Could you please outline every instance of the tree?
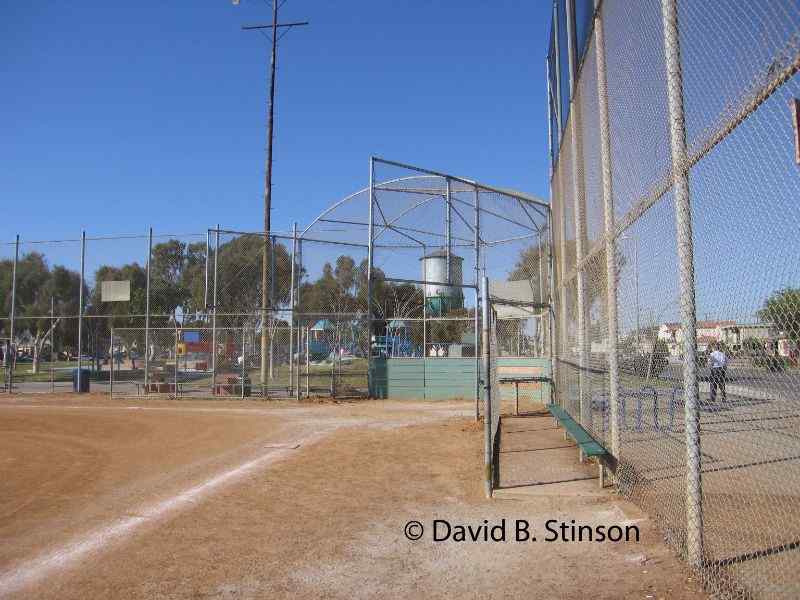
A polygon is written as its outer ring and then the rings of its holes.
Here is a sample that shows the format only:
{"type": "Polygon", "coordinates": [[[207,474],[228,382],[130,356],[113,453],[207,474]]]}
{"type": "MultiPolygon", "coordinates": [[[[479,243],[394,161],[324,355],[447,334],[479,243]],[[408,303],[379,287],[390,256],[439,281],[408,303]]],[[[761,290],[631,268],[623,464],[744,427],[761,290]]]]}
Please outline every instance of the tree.
{"type": "Polygon", "coordinates": [[[31,316],[26,321],[26,326],[32,337],[33,355],[32,372],[38,373],[41,358],[45,343],[53,344],[53,336],[58,326],[61,342],[74,347],[77,343],[77,319],[71,317],[79,313],[79,303],[80,275],[62,266],[55,266],[48,273],[47,279],[35,298],[34,303],[24,308],[24,314],[31,316]],[[50,318],[51,302],[55,318],[52,323],[50,318]]]}
{"type": "Polygon", "coordinates": [[[353,292],[356,283],[355,262],[353,258],[349,256],[342,255],[337,258],[334,274],[337,284],[341,290],[349,294],[353,292]]]}
{"type": "Polygon", "coordinates": [[[52,328],[48,319],[38,318],[51,313],[52,286],[50,284],[51,274],[43,255],[34,251],[23,256],[17,266],[17,280],[16,293],[17,313],[19,320],[15,323],[17,336],[24,331],[28,333],[33,351],[32,371],[38,374],[41,351],[45,342],[50,336],[52,328]]]}
{"type": "MultiPolygon", "coordinates": [[[[24,335],[29,338],[33,352],[33,373],[38,372],[42,351],[48,340],[53,343],[52,338],[54,326],[50,316],[52,307],[56,316],[55,323],[59,326],[61,343],[69,346],[75,344],[77,337],[77,320],[65,318],[77,315],[80,278],[78,274],[61,266],[56,266],[50,269],[42,253],[32,252],[22,256],[17,265],[15,344],[19,343],[20,336],[24,335]]],[[[10,313],[13,272],[13,260],[2,260],[0,264],[0,303],[5,313],[10,313]]],[[[10,327],[4,324],[4,332],[10,335],[10,327]]]]}
{"type": "MultiPolygon", "coordinates": [[[[546,296],[548,291],[549,271],[549,249],[543,241],[538,244],[529,246],[521,251],[515,263],[514,268],[509,274],[508,281],[531,280],[535,301],[539,298],[539,289],[538,282],[540,274],[539,264],[542,260],[541,271],[544,278],[544,291],[546,296]]],[[[603,248],[593,255],[584,268],[588,274],[601,273],[604,281],[606,265],[605,249],[603,248]]],[[[567,266],[566,271],[562,276],[568,276],[576,264],[576,240],[566,240],[565,245],[565,262],[567,266]]],[[[618,280],[628,261],[617,245],[616,256],[616,263],[618,280]]],[[[590,286],[587,289],[590,306],[605,290],[605,286],[590,286]]],[[[555,268],[559,270],[560,262],[556,257],[555,268]]],[[[584,248],[588,248],[588,243],[585,243],[584,248]]]]}
{"type": "MultiPolygon", "coordinates": [[[[547,297],[549,290],[549,258],[548,249],[543,241],[538,244],[530,246],[522,250],[519,255],[513,269],[508,276],[508,281],[518,281],[527,280],[531,282],[531,286],[534,302],[542,302],[539,283],[540,272],[544,279],[541,287],[547,297]]],[[[574,241],[572,246],[574,249],[574,241]]]]}
{"type": "MultiPolygon", "coordinates": [[[[217,260],[217,280],[216,284],[218,312],[234,314],[260,314],[261,300],[261,270],[262,266],[264,238],[258,235],[239,235],[220,245],[217,260]]],[[[291,275],[291,257],[284,244],[277,243],[273,246],[275,269],[274,280],[274,305],[279,306],[289,304],[291,275]]],[[[213,288],[209,290],[209,302],[212,302],[213,288]]],[[[213,287],[213,271],[209,282],[213,287]]],[[[272,257],[268,254],[267,260],[272,262],[272,257]]]]}
{"type": "Polygon", "coordinates": [[[204,309],[205,263],[205,244],[201,243],[188,244],[175,239],[171,239],[154,246],[152,251],[151,274],[151,312],[157,314],[170,314],[175,322],[179,308],[184,315],[198,313],[204,309]]]}
{"type": "Polygon", "coordinates": [[[775,292],[765,300],[763,308],[758,311],[759,319],[765,322],[773,323],[777,330],[784,333],[793,341],[800,341],[800,288],[788,287],[775,292]]]}

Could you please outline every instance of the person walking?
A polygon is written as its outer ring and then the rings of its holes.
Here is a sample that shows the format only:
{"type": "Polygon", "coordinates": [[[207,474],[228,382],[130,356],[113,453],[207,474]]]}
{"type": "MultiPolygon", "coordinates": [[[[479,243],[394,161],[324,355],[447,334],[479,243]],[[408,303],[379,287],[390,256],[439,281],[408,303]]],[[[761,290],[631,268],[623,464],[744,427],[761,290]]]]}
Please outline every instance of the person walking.
{"type": "Polygon", "coordinates": [[[722,401],[726,403],[726,377],[727,357],[718,343],[712,343],[707,365],[710,369],[710,394],[712,403],[716,401],[717,388],[721,390],[722,401]]]}

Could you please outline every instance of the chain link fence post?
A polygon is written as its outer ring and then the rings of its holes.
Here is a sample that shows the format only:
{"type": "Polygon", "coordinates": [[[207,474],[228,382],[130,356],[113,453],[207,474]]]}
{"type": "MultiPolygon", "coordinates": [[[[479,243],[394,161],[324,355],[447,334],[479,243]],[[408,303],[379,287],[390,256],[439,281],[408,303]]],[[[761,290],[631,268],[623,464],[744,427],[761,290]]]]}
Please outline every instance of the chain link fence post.
{"type": "Polygon", "coordinates": [[[216,396],[217,390],[216,382],[217,364],[217,315],[218,293],[218,270],[220,227],[217,223],[215,235],[213,286],[212,297],[213,306],[212,307],[212,329],[211,352],[212,390],[212,396],[216,396]]]}
{"type": "Polygon", "coordinates": [[[246,328],[243,324],[242,328],[241,345],[241,391],[241,399],[245,399],[245,390],[247,369],[246,366],[246,328]]]}
{"type": "Polygon", "coordinates": [[[306,325],[305,332],[305,371],[306,369],[305,378],[305,389],[306,397],[309,398],[310,396],[310,325],[306,325]]]}
{"type": "Polygon", "coordinates": [[[179,332],[177,320],[175,321],[174,342],[174,396],[177,400],[178,396],[178,390],[179,382],[178,375],[179,363],[178,359],[179,339],[179,332]]]}
{"type": "Polygon", "coordinates": [[[292,249],[291,256],[290,279],[289,336],[288,381],[288,395],[293,396],[292,392],[294,385],[295,362],[294,353],[295,329],[295,306],[296,294],[295,294],[297,271],[296,267],[298,250],[297,235],[297,225],[296,221],[293,225],[292,249]]]}
{"type": "Polygon", "coordinates": [[[8,344],[6,347],[6,354],[4,360],[8,367],[8,390],[9,394],[13,393],[13,386],[14,372],[16,364],[16,345],[14,340],[15,336],[16,300],[17,274],[17,269],[19,258],[19,233],[15,238],[15,255],[12,270],[12,286],[11,301],[10,324],[10,335],[8,344]]]}
{"type": "Polygon", "coordinates": [[[149,392],[149,364],[150,320],[151,283],[151,273],[153,230],[150,226],[148,236],[148,249],[146,273],[146,289],[145,312],[144,356],[144,392],[146,396],[149,392]]]}
{"type": "Polygon", "coordinates": [[[367,268],[367,304],[366,308],[367,314],[367,377],[368,397],[373,398],[373,390],[372,381],[373,377],[372,368],[372,292],[374,236],[374,178],[375,172],[374,157],[370,157],[369,189],[368,192],[368,245],[367,268]]]}
{"type": "Polygon", "coordinates": [[[686,550],[689,563],[695,568],[701,568],[703,564],[703,522],[698,374],[697,369],[697,344],[694,266],[690,193],[688,177],[687,148],[677,1],[673,0],[662,0],[661,4],[667,80],[667,96],[669,115],[669,128],[676,224],[680,304],[680,319],[683,332],[683,377],[685,404],[686,464],[686,505],[687,531],[686,550]]]}
{"type": "MultiPolygon", "coordinates": [[[[110,329],[110,335],[109,370],[109,398],[113,400],[114,372],[114,360],[115,356],[114,347],[114,331],[113,326],[110,329]]],[[[52,357],[51,362],[52,364],[52,357]]],[[[52,367],[51,370],[52,373],[52,367]]]]}
{"type": "Polygon", "coordinates": [[[602,186],[606,263],[606,278],[608,333],[608,345],[607,349],[609,376],[609,404],[611,436],[611,453],[617,461],[620,457],[620,436],[618,336],[617,284],[616,241],[614,235],[615,226],[609,119],[604,27],[600,0],[595,0],[595,19],[594,26],[598,103],[602,186]]]}
{"type": "MultiPolygon", "coordinates": [[[[582,150],[582,137],[580,133],[580,103],[574,99],[576,87],[575,77],[576,73],[574,39],[574,7],[572,2],[567,2],[567,30],[570,77],[570,95],[573,99],[572,103],[570,124],[572,173],[573,181],[576,258],[577,318],[577,340],[579,356],[579,372],[578,376],[580,421],[583,428],[591,429],[591,396],[587,373],[589,365],[589,338],[587,328],[588,306],[586,290],[586,274],[582,264],[585,252],[584,243],[586,235],[583,155],[582,150]]],[[[582,450],[579,455],[584,459],[582,450]]]]}
{"type": "Polygon", "coordinates": [[[555,384],[557,374],[556,357],[554,351],[554,339],[553,335],[554,321],[554,302],[553,241],[552,220],[553,204],[555,200],[553,192],[553,179],[555,171],[552,159],[553,154],[552,109],[550,84],[551,80],[550,62],[549,57],[545,57],[546,75],[546,84],[548,116],[548,156],[551,157],[548,176],[550,203],[547,210],[547,224],[548,238],[547,243],[548,275],[549,279],[547,317],[547,334],[548,356],[550,363],[550,375],[549,404],[555,403],[555,384]]]}
{"type": "Polygon", "coordinates": [[[78,354],[77,387],[77,392],[81,393],[83,389],[82,358],[82,344],[83,324],[84,302],[84,295],[83,291],[85,278],[85,246],[86,236],[85,231],[81,231],[81,238],[80,263],[79,286],[78,330],[77,345],[78,354]]]}
{"type": "MultiPolygon", "coordinates": [[[[480,338],[479,329],[479,318],[480,298],[478,288],[478,283],[480,280],[480,261],[481,257],[480,248],[481,241],[480,236],[480,192],[476,186],[474,192],[475,211],[474,212],[474,234],[475,290],[474,333],[474,347],[476,380],[475,401],[475,417],[476,423],[479,419],[480,413],[480,400],[481,396],[480,383],[480,361],[479,342],[480,338]]],[[[427,353],[424,342],[425,338],[424,332],[425,326],[424,320],[426,307],[425,299],[423,297],[423,359],[427,353]]],[[[427,253],[423,247],[423,255],[424,257],[427,253]]]]}
{"type": "Polygon", "coordinates": [[[493,420],[491,395],[493,392],[491,388],[491,366],[489,352],[489,306],[488,277],[483,277],[480,284],[482,321],[481,325],[482,349],[482,368],[484,399],[485,458],[485,491],[487,498],[492,496],[493,480],[493,420]]]}
{"type": "Polygon", "coordinates": [[[548,265],[549,277],[548,300],[548,354],[550,361],[550,392],[549,403],[552,404],[556,403],[556,384],[558,375],[558,371],[556,349],[556,320],[555,316],[556,308],[555,275],[554,246],[553,223],[553,214],[552,203],[553,199],[551,182],[550,186],[551,194],[551,204],[547,212],[548,241],[547,245],[548,251],[548,265]]]}

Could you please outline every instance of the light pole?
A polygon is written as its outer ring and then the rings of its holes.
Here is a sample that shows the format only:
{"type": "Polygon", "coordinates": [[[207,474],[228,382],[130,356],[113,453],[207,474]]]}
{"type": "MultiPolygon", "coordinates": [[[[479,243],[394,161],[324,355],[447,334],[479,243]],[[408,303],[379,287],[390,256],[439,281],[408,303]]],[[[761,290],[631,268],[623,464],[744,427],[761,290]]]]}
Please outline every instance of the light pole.
{"type": "MultiPolygon", "coordinates": [[[[271,49],[269,87],[267,114],[267,149],[265,171],[264,194],[264,241],[262,261],[261,320],[261,355],[260,374],[262,389],[266,388],[268,378],[267,361],[269,347],[267,323],[270,306],[270,296],[269,292],[271,285],[268,267],[269,256],[272,252],[270,235],[271,227],[272,168],[273,162],[273,124],[278,36],[278,30],[308,25],[308,22],[278,23],[278,0],[272,0],[272,24],[243,26],[242,30],[248,31],[255,30],[271,30],[271,49]]],[[[233,5],[238,5],[240,0],[233,0],[233,5]]]]}

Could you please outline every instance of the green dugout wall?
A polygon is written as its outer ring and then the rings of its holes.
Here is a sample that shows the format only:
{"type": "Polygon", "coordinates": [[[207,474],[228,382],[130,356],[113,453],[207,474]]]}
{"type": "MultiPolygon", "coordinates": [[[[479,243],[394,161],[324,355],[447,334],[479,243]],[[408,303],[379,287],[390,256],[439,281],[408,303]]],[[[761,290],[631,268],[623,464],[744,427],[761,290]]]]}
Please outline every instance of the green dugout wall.
{"type": "MultiPolygon", "coordinates": [[[[480,363],[473,358],[437,358],[374,358],[370,372],[370,392],[372,397],[383,399],[447,400],[452,399],[475,399],[477,370],[480,363]]],[[[498,377],[528,376],[551,377],[549,359],[522,357],[498,357],[496,362],[498,377]]],[[[550,383],[526,383],[520,385],[520,392],[531,398],[539,397],[544,404],[550,401],[550,383]]],[[[514,384],[500,384],[500,392],[502,401],[514,400],[514,384]]]]}

